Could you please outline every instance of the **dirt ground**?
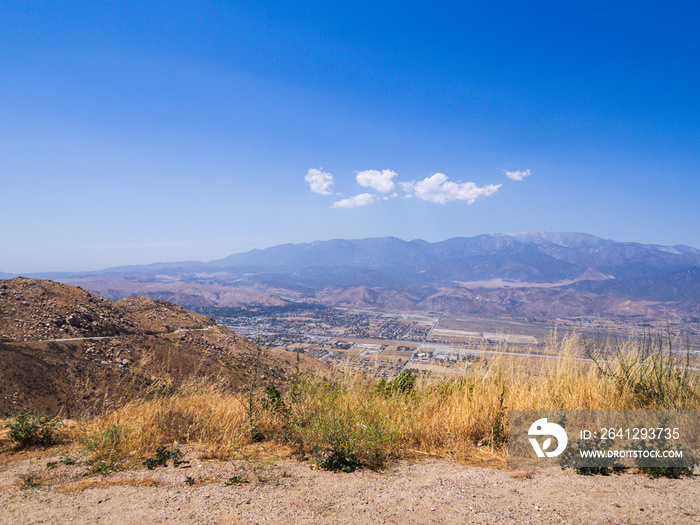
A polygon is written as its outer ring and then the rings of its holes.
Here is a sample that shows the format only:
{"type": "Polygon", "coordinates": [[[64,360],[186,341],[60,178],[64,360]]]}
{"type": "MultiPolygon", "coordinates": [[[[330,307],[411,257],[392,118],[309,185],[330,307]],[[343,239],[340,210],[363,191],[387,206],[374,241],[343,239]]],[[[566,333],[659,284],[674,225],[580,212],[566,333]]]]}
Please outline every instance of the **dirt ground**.
{"type": "Polygon", "coordinates": [[[364,470],[346,474],[315,469],[307,462],[269,457],[265,459],[228,461],[202,460],[189,453],[184,464],[148,470],[144,467],[112,474],[87,476],[84,464],[64,465],[55,451],[33,452],[0,455],[0,524],[118,523],[123,524],[178,523],[194,524],[257,523],[281,524],[478,523],[606,523],[671,524],[700,523],[700,478],[655,479],[629,472],[606,477],[581,475],[555,468],[516,470],[469,466],[440,459],[395,461],[379,472],[364,470]]]}

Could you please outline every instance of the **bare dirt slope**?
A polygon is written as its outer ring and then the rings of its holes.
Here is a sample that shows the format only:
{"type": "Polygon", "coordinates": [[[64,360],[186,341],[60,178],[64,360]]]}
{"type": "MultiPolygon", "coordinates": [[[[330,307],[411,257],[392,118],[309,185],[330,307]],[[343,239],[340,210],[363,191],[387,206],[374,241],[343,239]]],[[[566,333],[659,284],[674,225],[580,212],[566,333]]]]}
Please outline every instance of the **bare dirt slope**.
{"type": "Polygon", "coordinates": [[[653,479],[637,474],[628,473],[606,477],[580,476],[569,470],[549,469],[511,471],[461,465],[444,460],[402,461],[390,464],[386,470],[378,472],[364,470],[345,475],[312,469],[309,464],[290,459],[281,460],[267,459],[226,462],[196,459],[192,454],[188,455],[189,462],[179,467],[170,466],[149,471],[143,468],[110,476],[84,476],[85,467],[60,465],[48,471],[47,463],[60,461],[58,456],[25,454],[0,457],[0,522],[8,524],[63,523],[103,523],[126,524],[174,523],[197,524],[252,523],[288,524],[469,523],[558,523],[587,524],[591,523],[678,524],[700,523],[700,478],[653,479]],[[235,486],[223,486],[233,475],[248,482],[235,486]],[[39,485],[27,489],[27,479],[39,485]],[[184,483],[189,476],[193,484],[184,483]]]}

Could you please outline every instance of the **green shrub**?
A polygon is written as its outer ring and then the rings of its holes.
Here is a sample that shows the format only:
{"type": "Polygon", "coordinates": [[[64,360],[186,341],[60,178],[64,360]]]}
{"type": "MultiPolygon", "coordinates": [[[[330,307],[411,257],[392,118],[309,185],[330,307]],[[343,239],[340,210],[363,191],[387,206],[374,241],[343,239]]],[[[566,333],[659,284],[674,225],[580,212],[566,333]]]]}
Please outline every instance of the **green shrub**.
{"type": "MultiPolygon", "coordinates": [[[[698,458],[693,454],[691,449],[677,444],[670,443],[663,432],[653,439],[648,440],[642,440],[634,447],[643,450],[669,451],[682,452],[682,457],[668,458],[664,460],[665,465],[653,465],[654,461],[642,458],[638,458],[636,462],[640,472],[654,478],[662,477],[678,479],[684,476],[691,477],[694,475],[694,469],[699,463],[698,458]]],[[[664,419],[659,425],[663,426],[667,425],[667,420],[664,419]]]]}
{"type": "Polygon", "coordinates": [[[415,385],[417,377],[416,373],[410,370],[402,370],[393,382],[393,388],[396,392],[405,394],[411,392],[415,385]]]}
{"type": "Polygon", "coordinates": [[[397,394],[407,394],[413,391],[417,378],[416,373],[410,370],[402,370],[393,381],[388,381],[385,379],[380,379],[376,385],[376,391],[386,395],[397,394]]]}
{"type": "Polygon", "coordinates": [[[331,448],[324,458],[319,463],[320,466],[329,471],[350,473],[363,466],[363,464],[354,453],[341,449],[335,449],[331,448]]]}
{"type": "Polygon", "coordinates": [[[148,458],[144,461],[144,465],[148,468],[146,469],[152,470],[159,466],[166,466],[169,456],[169,452],[165,446],[161,445],[156,452],[156,456],[152,458],[148,458]]]}
{"type": "Polygon", "coordinates": [[[592,439],[577,439],[575,443],[569,445],[562,455],[559,462],[562,469],[569,467],[573,467],[576,473],[580,475],[595,476],[593,475],[609,476],[614,472],[623,470],[616,457],[608,458],[607,457],[584,460],[581,454],[582,451],[601,451],[606,452],[614,446],[614,441],[601,439],[598,435],[592,439]]]}
{"type": "Polygon", "coordinates": [[[143,462],[147,469],[152,470],[159,466],[166,466],[168,460],[172,460],[174,466],[178,465],[184,455],[181,451],[178,445],[174,445],[170,450],[164,445],[162,445],[157,449],[155,457],[148,458],[143,462]]]}
{"type": "Polygon", "coordinates": [[[370,407],[352,410],[330,405],[323,411],[319,412],[305,432],[305,443],[309,446],[319,465],[330,470],[349,472],[361,466],[376,469],[382,466],[395,447],[399,433],[391,425],[380,410],[370,407]]]}
{"type": "Polygon", "coordinates": [[[20,490],[26,490],[41,487],[41,481],[39,477],[35,474],[28,473],[20,476],[20,490]]]}
{"type": "Polygon", "coordinates": [[[265,411],[286,415],[288,414],[289,410],[282,398],[282,392],[274,386],[268,386],[266,390],[266,396],[262,399],[261,408],[265,411]]]}
{"type": "Polygon", "coordinates": [[[9,423],[10,435],[11,440],[17,443],[22,447],[39,446],[52,446],[58,443],[57,429],[62,425],[62,418],[56,417],[51,419],[46,415],[37,411],[34,407],[30,409],[14,413],[9,423]]]}

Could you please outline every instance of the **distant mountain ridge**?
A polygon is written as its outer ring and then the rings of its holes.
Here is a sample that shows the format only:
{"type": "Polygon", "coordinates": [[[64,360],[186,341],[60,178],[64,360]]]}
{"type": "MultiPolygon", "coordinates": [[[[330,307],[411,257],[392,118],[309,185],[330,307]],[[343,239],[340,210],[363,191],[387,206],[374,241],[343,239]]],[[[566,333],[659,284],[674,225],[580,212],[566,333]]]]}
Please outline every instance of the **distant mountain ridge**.
{"type": "Polygon", "coordinates": [[[285,244],[262,250],[254,250],[206,263],[213,268],[254,268],[283,273],[297,271],[311,267],[336,267],[359,268],[368,270],[399,269],[406,271],[430,272],[434,279],[467,278],[473,279],[504,278],[549,282],[576,277],[590,268],[617,278],[625,278],[657,275],[690,267],[700,267],[700,250],[683,245],[667,246],[617,242],[579,233],[528,232],[516,234],[493,234],[455,238],[433,243],[421,240],[405,241],[392,237],[355,240],[341,240],[319,241],[303,244],[285,244]]]}
{"type": "Polygon", "coordinates": [[[694,314],[700,301],[700,250],[684,245],[669,246],[613,241],[582,233],[525,232],[458,237],[438,242],[419,240],[406,241],[393,237],[319,241],[301,244],[287,244],[250,251],[207,262],[192,261],[112,268],[98,272],[68,275],[41,274],[70,284],[79,285],[115,300],[128,295],[143,294],[158,299],[173,300],[185,306],[225,306],[272,305],[291,300],[309,300],[339,305],[378,308],[423,309],[506,315],[604,315],[622,315],[627,312],[645,315],[655,308],[694,314]],[[636,301],[640,304],[621,306],[625,301],[636,301]]]}

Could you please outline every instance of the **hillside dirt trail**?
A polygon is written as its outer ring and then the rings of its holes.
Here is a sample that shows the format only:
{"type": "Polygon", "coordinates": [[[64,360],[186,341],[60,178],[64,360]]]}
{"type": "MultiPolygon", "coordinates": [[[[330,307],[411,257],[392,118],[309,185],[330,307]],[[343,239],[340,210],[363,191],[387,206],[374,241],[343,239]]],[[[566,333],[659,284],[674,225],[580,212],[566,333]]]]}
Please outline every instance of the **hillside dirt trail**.
{"type": "Polygon", "coordinates": [[[189,453],[184,464],[148,470],[143,467],[106,476],[86,475],[86,466],[62,464],[56,451],[30,452],[0,455],[0,524],[74,523],[148,524],[153,523],[217,524],[234,523],[305,524],[522,523],[687,524],[700,522],[700,476],[680,479],[653,479],[630,472],[607,477],[578,475],[571,470],[549,469],[510,470],[466,465],[438,459],[392,461],[382,472],[363,470],[347,474],[314,469],[309,463],[290,459],[268,459],[226,461],[196,459],[196,454],[189,453]]]}

